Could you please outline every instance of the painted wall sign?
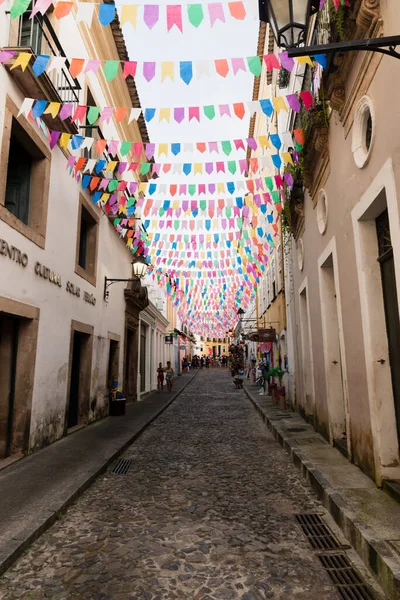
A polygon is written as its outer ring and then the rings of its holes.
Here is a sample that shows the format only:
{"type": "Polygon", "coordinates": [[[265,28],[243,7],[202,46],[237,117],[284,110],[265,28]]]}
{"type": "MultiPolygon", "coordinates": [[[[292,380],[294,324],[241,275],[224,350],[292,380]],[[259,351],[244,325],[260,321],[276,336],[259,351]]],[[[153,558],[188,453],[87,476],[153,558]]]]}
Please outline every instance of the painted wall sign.
{"type": "Polygon", "coordinates": [[[28,263],[28,257],[26,253],[21,252],[21,250],[10,244],[5,240],[0,238],[0,255],[8,256],[10,260],[22,265],[24,267],[26,267],[28,263]]]}
{"type": "Polygon", "coordinates": [[[55,284],[61,287],[62,283],[61,282],[61,276],[54,272],[44,265],[39,262],[36,262],[35,267],[35,273],[39,276],[50,281],[50,282],[55,284]]]}
{"type": "Polygon", "coordinates": [[[80,288],[69,281],[68,281],[66,285],[66,291],[79,298],[80,296],[80,288]]]}

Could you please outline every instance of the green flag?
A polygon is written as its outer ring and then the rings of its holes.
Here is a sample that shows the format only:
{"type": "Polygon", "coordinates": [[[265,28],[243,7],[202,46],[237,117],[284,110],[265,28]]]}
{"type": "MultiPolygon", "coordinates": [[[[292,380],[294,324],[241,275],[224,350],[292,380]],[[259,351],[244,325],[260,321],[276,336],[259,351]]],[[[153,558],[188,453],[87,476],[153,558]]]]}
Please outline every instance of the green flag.
{"type": "Polygon", "coordinates": [[[189,5],[188,6],[188,19],[191,24],[195,27],[198,27],[202,22],[204,18],[204,16],[203,9],[201,4],[191,4],[189,5]]]}
{"type": "Polygon", "coordinates": [[[190,184],[188,187],[188,191],[191,196],[193,196],[195,194],[196,190],[196,185],[194,184],[190,184]]]}
{"type": "Polygon", "coordinates": [[[260,76],[261,72],[261,62],[259,57],[258,56],[254,56],[252,57],[248,57],[247,59],[249,70],[254,76],[260,76]]]}
{"type": "Polygon", "coordinates": [[[141,166],[140,174],[145,175],[150,171],[151,165],[151,163],[143,163],[141,166]]]}
{"type": "Polygon", "coordinates": [[[90,106],[87,115],[87,119],[89,123],[89,124],[93,125],[98,118],[99,118],[100,110],[97,106],[90,106]]]}
{"type": "Polygon", "coordinates": [[[122,157],[126,156],[130,151],[132,146],[132,142],[127,141],[123,141],[121,144],[120,152],[122,157]]]}
{"type": "Polygon", "coordinates": [[[215,117],[215,109],[214,105],[207,105],[209,106],[204,106],[204,113],[207,118],[211,120],[215,117]]]}
{"type": "Polygon", "coordinates": [[[207,203],[206,200],[200,200],[199,206],[200,204],[200,209],[203,211],[205,211],[207,207],[207,203]]]}
{"type": "Polygon", "coordinates": [[[112,81],[116,76],[118,72],[120,61],[113,60],[109,60],[105,62],[104,70],[104,74],[106,78],[108,81],[112,81]]]}
{"type": "Polygon", "coordinates": [[[277,204],[279,203],[281,199],[280,200],[280,195],[278,191],[273,191],[271,195],[274,203],[277,204]]]}
{"type": "Polygon", "coordinates": [[[11,18],[14,19],[22,15],[28,8],[30,4],[30,0],[15,0],[15,1],[12,6],[10,12],[11,18]]]}
{"type": "Polygon", "coordinates": [[[230,141],[222,141],[221,144],[222,149],[225,154],[228,155],[230,154],[232,150],[232,146],[230,141]]]}
{"type": "Polygon", "coordinates": [[[111,192],[115,191],[119,182],[115,179],[111,180],[110,181],[108,187],[108,191],[111,192]]]}
{"type": "Polygon", "coordinates": [[[235,174],[237,169],[236,165],[236,161],[228,161],[228,171],[229,169],[230,173],[235,174]]]}
{"type": "Polygon", "coordinates": [[[274,186],[273,182],[272,177],[266,177],[265,179],[265,183],[269,191],[272,191],[274,186]]]}

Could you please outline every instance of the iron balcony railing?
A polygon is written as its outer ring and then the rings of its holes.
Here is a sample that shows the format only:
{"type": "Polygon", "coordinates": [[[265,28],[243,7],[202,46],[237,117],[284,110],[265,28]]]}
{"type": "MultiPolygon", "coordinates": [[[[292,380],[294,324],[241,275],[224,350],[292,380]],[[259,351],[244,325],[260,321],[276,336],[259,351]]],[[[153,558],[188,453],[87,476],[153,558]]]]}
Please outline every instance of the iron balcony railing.
{"type": "MultiPolygon", "coordinates": [[[[66,57],[65,53],[47,15],[37,14],[30,20],[31,10],[29,10],[20,17],[18,27],[18,37],[17,46],[23,48],[30,48],[36,56],[40,54],[50,56],[50,58],[59,56],[66,57]]],[[[79,105],[81,87],[77,79],[74,79],[69,72],[69,63],[66,58],[65,65],[60,70],[56,69],[47,74],[58,94],[62,102],[71,103],[75,105],[79,105]]]]}

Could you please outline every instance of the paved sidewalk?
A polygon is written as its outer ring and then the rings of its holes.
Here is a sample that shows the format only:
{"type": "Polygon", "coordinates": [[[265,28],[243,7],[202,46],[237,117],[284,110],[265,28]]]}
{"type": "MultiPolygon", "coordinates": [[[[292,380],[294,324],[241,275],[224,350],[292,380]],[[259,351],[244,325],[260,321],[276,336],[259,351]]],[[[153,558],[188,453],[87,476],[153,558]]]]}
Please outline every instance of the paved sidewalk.
{"type": "Polygon", "coordinates": [[[338,450],[333,447],[296,413],[289,410],[282,410],[267,396],[261,396],[255,385],[246,381],[244,387],[246,393],[272,432],[275,438],[287,452],[309,482],[324,505],[330,512],[348,540],[374,575],[391,600],[400,599],[400,505],[386,493],[378,489],[372,480],[368,477],[356,466],[350,463],[338,450]]]}
{"type": "Polygon", "coordinates": [[[138,437],[151,422],[167,408],[191,381],[198,372],[191,372],[175,379],[173,392],[152,393],[145,400],[127,405],[127,414],[122,417],[110,417],[94,423],[13,464],[0,472],[0,574],[4,572],[24,550],[29,545],[56,521],[58,517],[83,491],[89,487],[100,473],[138,437]]]}

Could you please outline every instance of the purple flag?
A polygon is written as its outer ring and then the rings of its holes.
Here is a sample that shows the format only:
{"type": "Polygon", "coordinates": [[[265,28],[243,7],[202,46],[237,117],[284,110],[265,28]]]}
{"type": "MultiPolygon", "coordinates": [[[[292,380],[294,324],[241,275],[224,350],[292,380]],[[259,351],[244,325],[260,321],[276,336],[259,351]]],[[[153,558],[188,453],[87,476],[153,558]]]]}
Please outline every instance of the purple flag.
{"type": "Polygon", "coordinates": [[[300,112],[301,107],[297,94],[291,94],[286,96],[286,98],[290,108],[297,113],[300,112]]]}
{"type": "Polygon", "coordinates": [[[207,174],[211,174],[213,171],[213,163],[207,162],[209,163],[205,163],[205,170],[207,174]]]}
{"type": "Polygon", "coordinates": [[[216,185],[212,183],[208,184],[208,190],[210,194],[214,194],[216,189],[216,185]]]}
{"type": "Polygon", "coordinates": [[[62,105],[59,115],[60,120],[64,120],[69,117],[72,116],[73,104],[67,103],[66,103],[62,105]]]}
{"type": "Polygon", "coordinates": [[[291,72],[293,70],[294,66],[294,62],[293,58],[289,58],[287,52],[283,52],[279,54],[279,57],[282,67],[291,72]]]}
{"type": "Polygon", "coordinates": [[[5,51],[0,51],[0,63],[7,62],[5,61],[12,59],[15,53],[14,51],[3,50],[5,51]]]}
{"type": "Polygon", "coordinates": [[[256,142],[255,138],[248,138],[246,139],[248,147],[252,149],[253,150],[257,150],[257,140],[256,142]]]}
{"type": "Polygon", "coordinates": [[[118,173],[121,174],[124,172],[127,166],[127,162],[120,162],[118,168],[118,173]]]}
{"type": "Polygon", "coordinates": [[[145,5],[144,8],[144,21],[146,25],[147,25],[149,29],[152,29],[159,19],[159,6],[157,5],[145,5]]]}
{"type": "Polygon", "coordinates": [[[292,187],[293,185],[293,177],[291,173],[285,173],[284,175],[284,179],[286,183],[289,187],[292,187]]]}
{"type": "Polygon", "coordinates": [[[135,194],[137,190],[138,186],[138,183],[136,182],[130,182],[129,186],[129,190],[131,194],[135,194]]]}
{"type": "Polygon", "coordinates": [[[155,144],[153,143],[147,143],[145,146],[145,153],[146,157],[150,160],[154,155],[155,149],[155,144]]]}
{"type": "Polygon", "coordinates": [[[50,148],[51,150],[56,146],[59,139],[61,135],[61,132],[55,131],[51,131],[50,134],[50,148]]]}
{"type": "Polygon", "coordinates": [[[184,119],[185,117],[185,109],[181,107],[177,107],[175,108],[174,109],[174,120],[178,123],[180,124],[184,119]]]}
{"type": "Polygon", "coordinates": [[[150,82],[155,76],[155,72],[156,64],[155,62],[144,62],[143,65],[143,75],[146,80],[146,81],[150,82]]]}

